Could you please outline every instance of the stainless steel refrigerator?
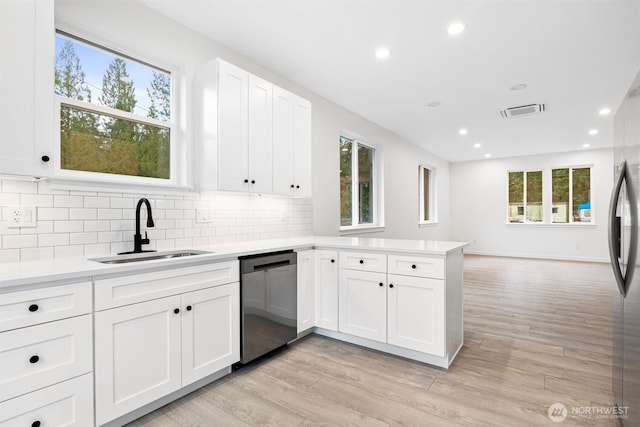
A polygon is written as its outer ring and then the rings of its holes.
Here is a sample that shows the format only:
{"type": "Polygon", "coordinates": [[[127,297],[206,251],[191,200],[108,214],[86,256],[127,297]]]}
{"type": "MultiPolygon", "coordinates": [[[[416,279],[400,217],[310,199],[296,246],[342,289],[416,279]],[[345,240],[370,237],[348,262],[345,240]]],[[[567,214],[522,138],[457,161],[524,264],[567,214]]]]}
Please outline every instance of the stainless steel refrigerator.
{"type": "Polygon", "coordinates": [[[640,269],[638,269],[638,202],[640,195],[640,73],[626,95],[622,104],[616,113],[614,121],[614,148],[615,172],[614,184],[609,211],[609,250],[616,282],[614,286],[613,305],[614,326],[613,331],[613,388],[615,404],[620,410],[619,414],[624,415],[618,419],[625,426],[640,426],[640,269]]]}

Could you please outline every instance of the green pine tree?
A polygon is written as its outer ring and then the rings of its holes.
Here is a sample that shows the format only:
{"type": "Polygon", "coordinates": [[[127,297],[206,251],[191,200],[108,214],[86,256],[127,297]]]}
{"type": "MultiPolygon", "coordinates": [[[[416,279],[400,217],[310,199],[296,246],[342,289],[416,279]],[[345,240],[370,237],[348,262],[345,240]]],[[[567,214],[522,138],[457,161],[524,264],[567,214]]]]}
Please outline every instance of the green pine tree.
{"type": "MultiPolygon", "coordinates": [[[[133,82],[129,80],[129,75],[126,68],[126,62],[119,58],[114,58],[108,67],[103,77],[102,93],[99,100],[102,105],[128,112],[133,112],[136,105],[134,86],[133,82]]],[[[106,144],[108,145],[121,143],[126,144],[138,141],[139,137],[138,125],[133,122],[121,119],[113,118],[109,118],[105,123],[104,128],[104,132],[107,139],[106,144]]]]}

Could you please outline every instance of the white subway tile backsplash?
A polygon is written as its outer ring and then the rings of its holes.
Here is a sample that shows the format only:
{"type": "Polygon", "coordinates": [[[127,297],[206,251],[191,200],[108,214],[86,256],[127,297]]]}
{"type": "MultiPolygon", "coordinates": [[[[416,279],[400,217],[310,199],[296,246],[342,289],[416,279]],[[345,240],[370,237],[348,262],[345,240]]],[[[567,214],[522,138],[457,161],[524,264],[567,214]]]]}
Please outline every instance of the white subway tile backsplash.
{"type": "MultiPolygon", "coordinates": [[[[74,256],[96,257],[132,250],[135,225],[135,205],[141,197],[149,198],[156,227],[146,230],[152,243],[145,248],[161,250],[202,245],[311,234],[313,222],[311,200],[237,193],[220,193],[156,194],[148,195],[112,192],[61,190],[53,190],[47,181],[36,183],[4,180],[0,182],[0,223],[0,262],[74,256]],[[37,206],[37,226],[33,228],[7,228],[6,221],[8,205],[37,206]],[[196,209],[207,209],[211,222],[196,223],[196,209]]],[[[144,233],[146,226],[146,209],[141,210],[141,224],[144,233]]]]}
{"type": "Polygon", "coordinates": [[[70,245],[77,245],[94,244],[98,243],[97,232],[84,232],[80,233],[70,233],[70,245]]]}
{"type": "Polygon", "coordinates": [[[39,260],[50,259],[54,257],[54,247],[42,247],[40,248],[31,248],[21,249],[20,252],[21,261],[32,261],[39,260]]]}
{"type": "MultiPolygon", "coordinates": [[[[80,220],[68,221],[58,221],[52,222],[54,225],[54,230],[56,233],[71,232],[82,232],[84,228],[84,222],[80,220]]],[[[43,222],[44,221],[39,221],[38,225],[43,222]]]]}
{"type": "Polygon", "coordinates": [[[69,245],[69,233],[55,233],[51,234],[38,234],[38,247],[58,246],[62,246],[69,245]]]}
{"type": "Polygon", "coordinates": [[[55,195],[54,198],[54,207],[58,207],[77,208],[83,206],[83,197],[79,196],[55,195]]]}
{"type": "Polygon", "coordinates": [[[3,249],[17,249],[33,247],[38,247],[38,235],[3,235],[2,238],[2,245],[3,249]]]}
{"type": "Polygon", "coordinates": [[[37,207],[37,221],[44,220],[69,220],[69,208],[51,208],[45,207],[41,208],[37,207]]]}

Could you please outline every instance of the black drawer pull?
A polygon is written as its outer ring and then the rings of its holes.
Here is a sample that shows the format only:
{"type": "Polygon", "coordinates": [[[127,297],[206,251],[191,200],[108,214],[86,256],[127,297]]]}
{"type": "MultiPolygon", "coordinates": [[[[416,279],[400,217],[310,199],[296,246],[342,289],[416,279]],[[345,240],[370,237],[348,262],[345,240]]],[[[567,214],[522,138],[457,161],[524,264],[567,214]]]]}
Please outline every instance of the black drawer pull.
{"type": "Polygon", "coordinates": [[[364,260],[360,260],[359,263],[362,264],[364,263],[364,260]]]}
{"type": "Polygon", "coordinates": [[[392,288],[395,286],[393,284],[389,284],[389,287],[392,288]]]}
{"type": "Polygon", "coordinates": [[[414,263],[411,267],[412,269],[416,269],[417,268],[415,264],[414,263]]]}
{"type": "Polygon", "coordinates": [[[174,311],[175,314],[178,314],[180,312],[179,308],[175,308],[174,311]]]}
{"type": "Polygon", "coordinates": [[[34,421],[31,425],[31,427],[39,427],[41,426],[41,422],[38,420],[34,421]]]}
{"type": "Polygon", "coordinates": [[[192,306],[190,305],[189,304],[186,308],[187,311],[191,311],[192,310],[192,306]]]}
{"type": "Polygon", "coordinates": [[[335,263],[335,259],[331,259],[331,263],[335,263]]]}
{"type": "Polygon", "coordinates": [[[34,312],[38,311],[39,307],[37,304],[31,304],[28,308],[28,309],[30,312],[34,312]]]}
{"type": "Polygon", "coordinates": [[[30,357],[29,361],[31,364],[35,364],[36,363],[40,360],[39,356],[35,355],[34,355],[30,357]]]}
{"type": "Polygon", "coordinates": [[[381,283],[380,281],[379,286],[382,287],[383,285],[382,281],[381,283]]]}

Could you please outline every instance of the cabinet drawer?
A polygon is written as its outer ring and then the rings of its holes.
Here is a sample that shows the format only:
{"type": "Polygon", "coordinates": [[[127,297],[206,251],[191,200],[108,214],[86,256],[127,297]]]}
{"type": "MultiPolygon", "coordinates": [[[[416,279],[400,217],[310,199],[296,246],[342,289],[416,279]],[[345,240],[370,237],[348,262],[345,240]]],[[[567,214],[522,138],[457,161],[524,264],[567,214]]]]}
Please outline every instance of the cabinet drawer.
{"type": "Polygon", "coordinates": [[[181,268],[177,268],[118,277],[95,280],[95,307],[97,311],[182,293],[239,281],[239,261],[229,261],[212,264],[181,268]]]}
{"type": "Polygon", "coordinates": [[[0,334],[0,401],[8,399],[92,371],[92,322],[90,314],[78,317],[10,331],[0,334]]]}
{"type": "Polygon", "coordinates": [[[368,252],[361,252],[341,251],[340,256],[339,265],[341,269],[347,269],[386,273],[386,253],[368,252]]]}
{"type": "Polygon", "coordinates": [[[0,427],[29,426],[35,425],[48,426],[84,427],[93,426],[93,386],[91,373],[85,375],[0,403],[0,427]]]}
{"type": "Polygon", "coordinates": [[[79,315],[91,312],[92,307],[91,300],[91,282],[84,282],[72,284],[0,294],[0,332],[79,315]]]}
{"type": "Polygon", "coordinates": [[[444,259],[440,258],[424,257],[409,255],[388,255],[388,270],[389,274],[396,274],[431,278],[444,279],[444,259]]]}

